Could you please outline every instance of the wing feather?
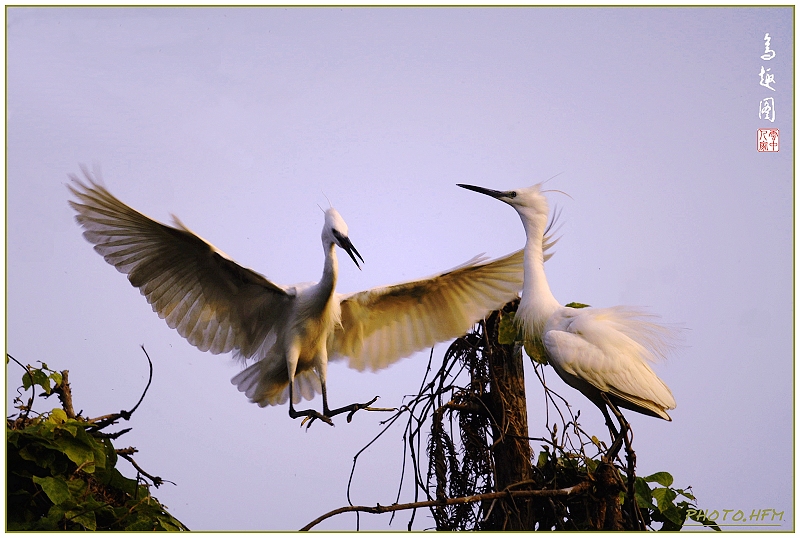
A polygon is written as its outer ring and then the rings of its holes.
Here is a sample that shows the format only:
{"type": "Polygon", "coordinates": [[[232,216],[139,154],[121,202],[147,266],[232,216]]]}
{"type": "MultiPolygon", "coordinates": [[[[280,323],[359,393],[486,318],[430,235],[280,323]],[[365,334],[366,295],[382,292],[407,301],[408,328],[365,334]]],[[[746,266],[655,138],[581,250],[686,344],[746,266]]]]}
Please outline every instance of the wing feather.
{"type": "Polygon", "coordinates": [[[389,286],[380,287],[341,297],[342,325],[335,333],[332,356],[345,356],[349,358],[349,366],[359,370],[376,370],[384,368],[398,360],[436,343],[460,336],[485,315],[517,297],[522,288],[523,278],[523,250],[489,262],[479,256],[447,272],[425,279],[389,286]]]}
{"type": "Polygon", "coordinates": [[[127,206],[108,192],[83,168],[87,183],[72,175],[73,184],[68,187],[76,199],[68,202],[77,211],[76,220],[84,229],[84,236],[105,260],[127,276],[132,285],[138,288],[156,313],[193,345],[204,351],[208,350],[216,354],[237,350],[238,356],[249,357],[259,350],[276,322],[291,304],[295,293],[271,282],[258,273],[238,265],[223,253],[176,221],[178,228],[159,223],[127,206]]]}
{"type": "Polygon", "coordinates": [[[623,400],[653,411],[668,419],[664,410],[676,408],[675,400],[669,388],[647,364],[665,347],[669,345],[670,329],[641,319],[642,313],[637,311],[623,312],[617,307],[601,309],[590,308],[580,309],[566,309],[564,317],[552,323],[553,328],[546,329],[543,341],[554,367],[564,373],[623,400]],[[637,324],[646,323],[650,325],[650,333],[637,333],[642,342],[634,340],[631,323],[637,324]]]}

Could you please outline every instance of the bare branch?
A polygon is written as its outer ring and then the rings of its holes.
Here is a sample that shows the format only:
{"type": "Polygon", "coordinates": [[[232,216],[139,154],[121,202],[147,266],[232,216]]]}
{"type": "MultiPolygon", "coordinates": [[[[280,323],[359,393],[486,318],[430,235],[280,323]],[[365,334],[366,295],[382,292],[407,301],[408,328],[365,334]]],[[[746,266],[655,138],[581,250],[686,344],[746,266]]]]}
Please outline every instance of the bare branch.
{"type": "Polygon", "coordinates": [[[472,503],[511,497],[557,497],[573,495],[587,490],[590,486],[589,482],[582,482],[574,486],[556,490],[528,490],[493,492],[465,497],[441,499],[385,506],[377,505],[373,507],[367,506],[345,506],[331,511],[319,517],[300,529],[300,531],[307,531],[326,519],[338,514],[350,512],[363,512],[376,514],[428,507],[472,503]]]}
{"type": "Polygon", "coordinates": [[[109,434],[101,431],[97,431],[89,432],[96,437],[114,440],[126,433],[128,433],[133,428],[126,428],[114,433],[109,434]]]}
{"type": "Polygon", "coordinates": [[[144,476],[148,478],[152,481],[154,486],[157,488],[166,481],[174,485],[175,483],[161,478],[157,476],[153,476],[148,473],[141,468],[126,451],[117,451],[118,455],[130,462],[139,473],[144,476]]]}
{"type": "Polygon", "coordinates": [[[77,418],[74,410],[71,389],[68,379],[68,370],[63,370],[61,373],[62,378],[60,383],[56,384],[52,391],[57,394],[64,410],[68,418],[77,418]]]}
{"type": "MultiPolygon", "coordinates": [[[[87,420],[91,424],[92,432],[97,432],[115,423],[120,419],[129,420],[131,416],[142,402],[151,384],[153,375],[153,365],[149,355],[143,345],[141,347],[149,363],[149,378],[146,386],[140,398],[134,407],[129,411],[122,410],[118,413],[115,413],[87,420]]],[[[119,433],[115,435],[118,436],[123,433],[119,433]]]]}
{"type": "Polygon", "coordinates": [[[143,400],[151,384],[153,375],[153,365],[149,355],[143,345],[141,345],[141,349],[142,349],[148,361],[149,367],[149,376],[147,384],[139,400],[136,404],[127,414],[128,415],[123,417],[128,420],[132,414],[136,410],[143,400]]]}

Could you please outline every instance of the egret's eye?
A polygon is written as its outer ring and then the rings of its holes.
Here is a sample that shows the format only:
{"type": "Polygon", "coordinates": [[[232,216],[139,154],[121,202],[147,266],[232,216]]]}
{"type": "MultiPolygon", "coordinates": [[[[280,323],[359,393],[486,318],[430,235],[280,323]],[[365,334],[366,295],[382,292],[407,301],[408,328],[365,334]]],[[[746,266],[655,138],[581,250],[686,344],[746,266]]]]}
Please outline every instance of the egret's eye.
{"type": "Polygon", "coordinates": [[[517,195],[516,191],[511,191],[509,195],[510,198],[515,198],[517,195]]]}

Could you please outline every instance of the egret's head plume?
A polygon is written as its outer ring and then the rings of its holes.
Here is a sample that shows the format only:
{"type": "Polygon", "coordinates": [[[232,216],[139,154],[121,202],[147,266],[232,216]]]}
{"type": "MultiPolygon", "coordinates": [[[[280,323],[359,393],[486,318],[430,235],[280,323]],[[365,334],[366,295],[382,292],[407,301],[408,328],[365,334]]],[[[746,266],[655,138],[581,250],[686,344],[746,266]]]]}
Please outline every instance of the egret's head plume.
{"type": "Polygon", "coordinates": [[[544,190],[540,191],[543,193],[550,192],[554,192],[562,194],[568,197],[573,200],[572,196],[565,192],[557,189],[550,189],[546,190],[544,190]]]}

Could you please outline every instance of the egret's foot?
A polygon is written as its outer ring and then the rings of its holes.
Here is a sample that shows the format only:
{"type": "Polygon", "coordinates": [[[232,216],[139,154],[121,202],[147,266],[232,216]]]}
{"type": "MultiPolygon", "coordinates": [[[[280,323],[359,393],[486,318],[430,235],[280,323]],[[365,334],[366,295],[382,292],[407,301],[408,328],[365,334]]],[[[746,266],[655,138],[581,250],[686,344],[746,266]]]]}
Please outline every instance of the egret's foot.
{"type": "Polygon", "coordinates": [[[326,410],[324,414],[328,417],[331,417],[347,412],[347,422],[350,423],[352,419],[353,414],[359,410],[363,409],[371,411],[390,411],[394,409],[378,408],[373,408],[369,407],[380,397],[377,396],[368,402],[364,403],[355,403],[333,410],[326,410]]]}
{"type": "Polygon", "coordinates": [[[301,423],[301,427],[308,422],[308,428],[312,424],[315,419],[319,419],[333,427],[334,425],[332,420],[327,416],[316,411],[317,410],[310,409],[302,411],[297,411],[290,407],[289,413],[291,418],[295,419],[301,417],[305,417],[301,423]]]}

